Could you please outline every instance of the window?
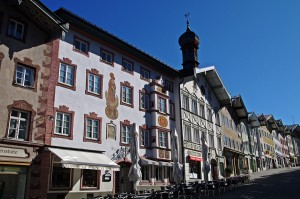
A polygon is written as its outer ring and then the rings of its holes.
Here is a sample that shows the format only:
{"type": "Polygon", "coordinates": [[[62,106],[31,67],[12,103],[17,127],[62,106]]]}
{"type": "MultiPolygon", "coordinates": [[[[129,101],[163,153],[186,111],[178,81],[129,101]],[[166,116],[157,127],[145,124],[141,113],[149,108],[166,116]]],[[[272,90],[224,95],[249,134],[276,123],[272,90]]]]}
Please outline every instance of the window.
{"type": "Polygon", "coordinates": [[[191,127],[188,125],[184,125],[185,133],[185,140],[191,141],[192,139],[191,131],[191,127]]]}
{"type": "Polygon", "coordinates": [[[214,142],[214,136],[215,135],[209,134],[209,146],[213,148],[215,147],[214,142]]]}
{"type": "Polygon", "coordinates": [[[160,97],[158,97],[158,110],[161,112],[165,113],[167,112],[166,108],[167,109],[166,101],[168,101],[164,98],[160,97]]]}
{"type": "Polygon", "coordinates": [[[20,40],[23,40],[24,39],[25,31],[25,25],[22,23],[13,19],[11,19],[9,20],[8,31],[8,35],[20,40]]]}
{"type": "Polygon", "coordinates": [[[131,104],[129,105],[133,104],[133,96],[132,87],[124,86],[123,84],[122,89],[122,102],[126,104],[131,104]]]}
{"type": "Polygon", "coordinates": [[[102,77],[98,75],[90,73],[88,73],[88,92],[93,93],[91,94],[101,95],[102,92],[101,91],[102,77]]]}
{"type": "Polygon", "coordinates": [[[198,113],[197,100],[193,99],[192,100],[192,106],[191,109],[192,107],[191,111],[195,114],[199,114],[198,113]]]}
{"type": "Polygon", "coordinates": [[[159,179],[159,181],[163,180],[162,175],[162,173],[163,167],[156,167],[156,175],[155,175],[157,182],[159,179]]]}
{"type": "Polygon", "coordinates": [[[224,136],[224,146],[227,146],[227,138],[228,137],[224,136]]]}
{"type": "Polygon", "coordinates": [[[17,65],[16,72],[15,83],[18,85],[26,87],[34,87],[35,71],[33,68],[31,68],[21,65],[17,65]]]}
{"type": "Polygon", "coordinates": [[[149,109],[149,95],[147,93],[141,92],[140,93],[140,109],[147,110],[149,109]]]}
{"type": "Polygon", "coordinates": [[[59,83],[65,84],[69,86],[73,86],[74,84],[74,71],[75,71],[73,66],[68,65],[64,63],[62,63],[60,64],[59,79],[59,83]]]}
{"type": "Polygon", "coordinates": [[[192,130],[194,130],[193,133],[193,138],[194,142],[198,143],[199,145],[201,143],[200,134],[200,133],[199,129],[195,128],[192,130]]]}
{"type": "Polygon", "coordinates": [[[185,95],[183,95],[182,100],[183,105],[182,103],[183,109],[189,110],[189,97],[185,95]]]}
{"type": "Polygon", "coordinates": [[[101,61],[105,62],[111,65],[113,64],[114,60],[114,55],[111,53],[103,49],[100,49],[100,51],[101,61]]]}
{"type": "Polygon", "coordinates": [[[85,54],[88,54],[89,47],[89,43],[80,39],[75,37],[74,40],[74,49],[85,54]]]}
{"type": "Polygon", "coordinates": [[[217,126],[218,124],[220,127],[220,116],[218,112],[215,116],[215,120],[217,126]]]}
{"type": "Polygon", "coordinates": [[[169,104],[170,118],[171,119],[175,119],[175,111],[174,104],[170,102],[169,104]]]}
{"type": "Polygon", "coordinates": [[[147,130],[141,130],[141,146],[145,147],[149,147],[149,131],[147,130]]]}
{"type": "Polygon", "coordinates": [[[130,142],[130,132],[131,126],[127,125],[122,125],[122,143],[125,144],[129,144],[130,142]]]}
{"type": "Polygon", "coordinates": [[[171,81],[165,80],[164,83],[165,88],[169,91],[172,92],[173,92],[173,83],[171,81]]]}
{"type": "Polygon", "coordinates": [[[71,115],[69,114],[58,112],[56,114],[55,129],[55,133],[57,134],[69,136],[70,135],[71,121],[71,115]]]}
{"type": "Polygon", "coordinates": [[[98,140],[99,138],[99,120],[87,118],[86,125],[86,138],[91,139],[93,139],[98,140]]]}
{"type": "Polygon", "coordinates": [[[122,70],[130,73],[133,74],[133,62],[130,61],[123,58],[122,63],[122,70]]]}
{"type": "Polygon", "coordinates": [[[29,139],[28,138],[29,127],[30,113],[28,112],[21,111],[19,110],[14,110],[14,108],[11,112],[10,117],[8,133],[8,137],[11,138],[25,140],[29,139]]]}
{"type": "Polygon", "coordinates": [[[200,117],[205,118],[205,110],[204,112],[205,108],[204,110],[204,104],[201,103],[200,106],[200,117]]]}
{"type": "Polygon", "coordinates": [[[222,144],[221,137],[217,137],[217,141],[218,149],[221,150],[222,150],[222,144]]]}
{"type": "Polygon", "coordinates": [[[81,187],[85,189],[90,189],[92,188],[97,189],[99,184],[98,176],[98,172],[97,170],[83,169],[82,172],[81,187]]]}
{"type": "Polygon", "coordinates": [[[140,70],[140,75],[141,79],[143,79],[149,81],[150,79],[150,71],[145,69],[141,67],[140,70]]]}
{"type": "Polygon", "coordinates": [[[211,109],[207,107],[207,120],[211,122],[212,122],[212,110],[211,109]]]}
{"type": "MultiPolygon", "coordinates": [[[[61,164],[54,162],[52,166],[51,184],[51,188],[54,189],[67,189],[71,188],[71,169],[67,168],[63,168],[61,165],[61,164]]],[[[54,156],[53,160],[56,159],[54,156]]]]}
{"type": "Polygon", "coordinates": [[[148,166],[141,166],[142,180],[149,181],[150,179],[150,167],[148,166]]]}
{"type": "Polygon", "coordinates": [[[159,135],[159,145],[160,147],[167,148],[167,132],[160,132],[159,135]]]}

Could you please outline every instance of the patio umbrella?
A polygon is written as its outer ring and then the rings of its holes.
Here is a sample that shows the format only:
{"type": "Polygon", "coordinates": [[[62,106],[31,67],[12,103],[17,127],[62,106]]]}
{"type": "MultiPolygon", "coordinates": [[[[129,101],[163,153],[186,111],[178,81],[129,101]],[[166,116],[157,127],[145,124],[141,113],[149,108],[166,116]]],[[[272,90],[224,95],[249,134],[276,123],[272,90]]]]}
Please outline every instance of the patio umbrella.
{"type": "Polygon", "coordinates": [[[136,193],[136,186],[137,182],[141,179],[142,176],[140,166],[138,162],[139,162],[138,143],[138,131],[137,127],[135,123],[133,123],[133,125],[130,131],[130,156],[132,164],[130,168],[128,176],[131,182],[132,181],[134,184],[134,190],[136,193]]]}
{"type": "Polygon", "coordinates": [[[210,165],[208,161],[208,146],[207,142],[206,137],[203,132],[202,141],[203,144],[202,147],[203,145],[202,149],[203,155],[202,153],[204,165],[203,166],[204,177],[205,181],[209,180],[207,178],[207,176],[210,171],[210,165]]]}
{"type": "Polygon", "coordinates": [[[182,166],[179,162],[179,158],[178,143],[178,135],[176,131],[176,129],[174,129],[172,134],[171,137],[171,155],[173,163],[173,175],[175,183],[178,184],[182,179],[182,166]]]}

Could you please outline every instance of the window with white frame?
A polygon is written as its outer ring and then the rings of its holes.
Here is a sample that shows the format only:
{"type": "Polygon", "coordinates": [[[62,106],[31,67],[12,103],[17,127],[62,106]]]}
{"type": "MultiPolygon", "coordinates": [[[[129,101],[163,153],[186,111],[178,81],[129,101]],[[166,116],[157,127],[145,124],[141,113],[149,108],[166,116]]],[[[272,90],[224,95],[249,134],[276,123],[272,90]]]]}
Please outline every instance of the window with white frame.
{"type": "Polygon", "coordinates": [[[140,92],[140,108],[146,110],[150,109],[149,108],[149,95],[146,93],[140,92]]]}
{"type": "Polygon", "coordinates": [[[95,119],[87,118],[86,125],[86,138],[91,139],[95,139],[95,140],[99,139],[99,120],[95,119]]]}
{"type": "Polygon", "coordinates": [[[150,71],[146,69],[141,67],[140,70],[140,76],[141,78],[146,80],[150,80],[150,71]]]}
{"type": "Polygon", "coordinates": [[[132,62],[128,60],[123,58],[122,63],[122,70],[126,71],[130,73],[133,73],[133,62],[132,62]]]}
{"type": "Polygon", "coordinates": [[[191,110],[194,114],[198,114],[198,109],[197,100],[196,99],[192,99],[191,110]]]}
{"type": "Polygon", "coordinates": [[[208,106],[207,108],[207,120],[211,122],[212,122],[212,111],[208,106]]]}
{"type": "Polygon", "coordinates": [[[35,75],[35,69],[21,65],[17,65],[16,72],[15,83],[21,86],[28,87],[34,87],[35,75]]]}
{"type": "Polygon", "coordinates": [[[17,39],[23,40],[24,39],[25,31],[25,25],[22,23],[16,20],[12,19],[9,20],[8,31],[8,35],[13,37],[17,39]]]}
{"type": "Polygon", "coordinates": [[[100,52],[101,57],[101,61],[103,61],[109,64],[113,64],[114,58],[113,54],[103,49],[101,49],[100,52]]]}
{"type": "Polygon", "coordinates": [[[123,103],[132,104],[132,99],[133,101],[132,96],[133,98],[132,94],[133,96],[132,88],[130,87],[124,86],[123,84],[122,89],[122,101],[123,103]]]}
{"type": "Polygon", "coordinates": [[[16,139],[27,140],[28,137],[29,127],[30,113],[28,112],[13,109],[11,112],[10,117],[8,133],[8,138],[12,138],[16,139]]]}
{"type": "Polygon", "coordinates": [[[141,132],[141,146],[145,147],[149,147],[149,130],[142,129],[141,132]]]}
{"type": "Polygon", "coordinates": [[[158,97],[158,110],[161,112],[166,113],[167,111],[167,103],[166,105],[167,101],[166,99],[162,97],[158,97]]]}
{"type": "Polygon", "coordinates": [[[160,132],[159,135],[159,146],[163,148],[167,148],[167,132],[160,132]]]}
{"type": "Polygon", "coordinates": [[[88,75],[88,92],[94,93],[95,94],[100,95],[101,91],[101,77],[97,75],[90,73],[88,75]]]}
{"type": "Polygon", "coordinates": [[[71,115],[66,113],[61,112],[57,112],[56,114],[55,129],[55,134],[65,135],[68,136],[70,135],[71,121],[71,115]]]}
{"type": "Polygon", "coordinates": [[[189,97],[185,95],[183,95],[182,100],[182,105],[183,109],[189,110],[189,97]]]}
{"type": "Polygon", "coordinates": [[[66,85],[73,86],[74,84],[74,71],[75,71],[73,66],[68,65],[64,63],[60,63],[59,79],[59,83],[68,84],[66,85]]]}
{"type": "Polygon", "coordinates": [[[193,131],[193,138],[194,142],[198,143],[199,145],[201,143],[200,132],[198,128],[194,128],[193,131]]]}
{"type": "Polygon", "coordinates": [[[78,38],[75,38],[74,41],[74,48],[79,51],[86,54],[88,53],[88,46],[89,48],[88,42],[82,40],[78,38]]]}
{"type": "Polygon", "coordinates": [[[122,125],[122,143],[125,144],[129,144],[130,142],[130,132],[131,126],[129,125],[122,125]]]}
{"type": "Polygon", "coordinates": [[[200,117],[205,118],[205,108],[204,104],[200,103],[200,117]]]}
{"type": "Polygon", "coordinates": [[[185,140],[191,141],[192,139],[192,137],[191,126],[186,124],[184,125],[185,133],[185,140]]]}

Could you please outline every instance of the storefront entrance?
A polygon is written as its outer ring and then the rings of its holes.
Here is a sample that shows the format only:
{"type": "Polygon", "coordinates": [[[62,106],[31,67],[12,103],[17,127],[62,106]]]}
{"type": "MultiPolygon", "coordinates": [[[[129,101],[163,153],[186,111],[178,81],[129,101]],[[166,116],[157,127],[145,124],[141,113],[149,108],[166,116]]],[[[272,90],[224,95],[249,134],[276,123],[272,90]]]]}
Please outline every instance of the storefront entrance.
{"type": "Polygon", "coordinates": [[[0,199],[12,198],[19,199],[23,199],[25,196],[26,179],[27,175],[27,167],[9,166],[0,166],[0,199]]]}

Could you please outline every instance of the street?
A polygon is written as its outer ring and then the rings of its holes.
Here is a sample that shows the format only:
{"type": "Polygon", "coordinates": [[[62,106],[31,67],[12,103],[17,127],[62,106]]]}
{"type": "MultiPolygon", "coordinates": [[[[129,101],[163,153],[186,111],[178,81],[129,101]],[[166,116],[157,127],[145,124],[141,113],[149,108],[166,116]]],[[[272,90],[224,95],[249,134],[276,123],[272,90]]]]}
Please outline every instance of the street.
{"type": "Polygon", "coordinates": [[[280,199],[290,199],[299,198],[299,192],[298,192],[300,181],[300,167],[290,168],[274,169],[266,171],[258,172],[251,175],[252,179],[250,184],[231,190],[225,192],[218,195],[207,197],[208,198],[232,199],[236,198],[247,199],[280,199]]]}

